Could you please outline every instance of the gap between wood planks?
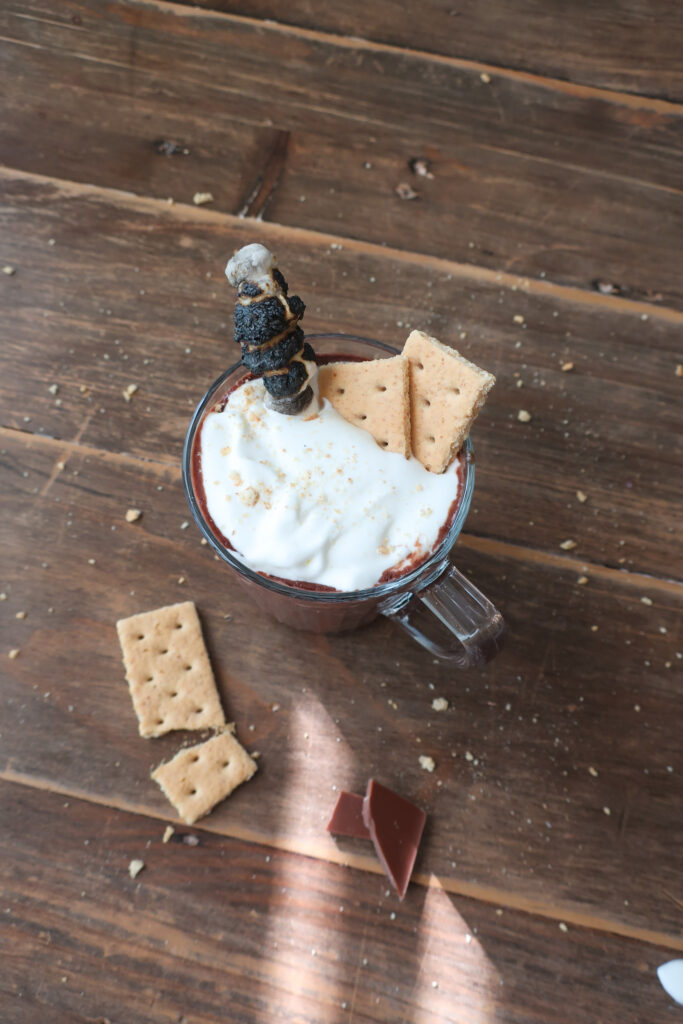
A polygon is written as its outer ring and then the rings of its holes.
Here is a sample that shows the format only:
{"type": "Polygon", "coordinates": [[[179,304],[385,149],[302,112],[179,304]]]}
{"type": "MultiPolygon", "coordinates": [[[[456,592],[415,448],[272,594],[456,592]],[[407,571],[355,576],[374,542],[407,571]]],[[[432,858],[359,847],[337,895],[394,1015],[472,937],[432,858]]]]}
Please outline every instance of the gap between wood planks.
{"type": "Polygon", "coordinates": [[[343,36],[321,30],[305,28],[269,19],[263,19],[205,8],[190,7],[164,0],[134,0],[139,7],[148,7],[187,18],[213,18],[292,36],[345,49],[363,50],[368,52],[385,53],[418,59],[451,67],[455,69],[496,75],[579,98],[600,100],[636,109],[643,109],[663,114],[683,115],[683,105],[672,101],[592,86],[576,84],[569,81],[505,67],[462,58],[458,58],[353,36],[343,36]]]}
{"type": "MultiPolygon", "coordinates": [[[[567,907],[551,905],[493,887],[428,873],[415,872],[411,881],[427,888],[434,888],[496,906],[536,915],[548,919],[625,937],[683,952],[683,939],[650,929],[627,925],[620,921],[580,912],[567,907]]],[[[240,827],[218,830],[206,821],[194,827],[215,835],[259,845],[289,853],[382,876],[384,872],[377,859],[369,855],[353,854],[311,841],[280,841],[268,835],[240,827]]],[[[9,765],[0,770],[0,780],[65,797],[82,800],[87,803],[141,816],[168,824],[173,816],[160,814],[144,805],[121,800],[113,800],[72,787],[55,784],[53,780],[16,772],[9,765]]]]}
{"type": "Polygon", "coordinates": [[[554,298],[558,301],[614,313],[637,316],[683,326],[683,312],[618,296],[605,295],[547,281],[419,253],[343,236],[261,220],[257,217],[246,217],[175,201],[170,202],[115,188],[86,184],[6,167],[0,167],[0,180],[32,182],[51,185],[60,196],[71,198],[93,197],[124,208],[191,221],[233,225],[242,229],[247,222],[259,238],[282,240],[283,244],[296,240],[317,249],[327,249],[331,246],[341,247],[351,252],[413,265],[438,273],[450,274],[454,277],[493,285],[528,294],[554,298]]]}
{"type": "MultiPolygon", "coordinates": [[[[508,542],[495,538],[463,532],[458,539],[458,545],[474,551],[489,555],[537,565],[550,569],[563,570],[581,575],[588,573],[595,579],[599,579],[619,585],[658,591],[678,597],[683,593],[683,582],[622,569],[615,569],[596,563],[508,542]]],[[[55,452],[55,458],[59,461],[67,459],[69,453],[88,456],[132,468],[137,464],[157,475],[167,477],[170,471],[178,482],[181,478],[181,468],[179,462],[171,462],[124,453],[115,453],[86,444],[82,444],[77,438],[72,440],[59,439],[0,425],[0,439],[18,439],[28,444],[35,444],[55,452]]],[[[45,494],[48,486],[54,481],[59,472],[57,464],[41,493],[45,494]]]]}

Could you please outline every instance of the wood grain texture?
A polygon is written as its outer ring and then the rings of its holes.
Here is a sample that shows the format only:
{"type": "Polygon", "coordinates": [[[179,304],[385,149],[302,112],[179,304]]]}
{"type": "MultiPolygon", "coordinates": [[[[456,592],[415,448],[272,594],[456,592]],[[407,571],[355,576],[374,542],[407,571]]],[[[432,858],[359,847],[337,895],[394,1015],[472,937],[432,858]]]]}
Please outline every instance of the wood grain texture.
{"type": "Polygon", "coordinates": [[[492,267],[501,267],[590,289],[599,281],[636,298],[682,306],[676,255],[683,217],[680,184],[682,110],[674,106],[639,110],[608,95],[592,95],[499,75],[484,83],[477,70],[394,50],[367,51],[330,39],[285,33],[275,27],[144,2],[103,7],[73,1],[37,15],[17,1],[0,14],[0,30],[5,38],[4,80],[10,101],[0,132],[0,160],[25,170],[188,201],[196,191],[210,191],[219,210],[248,213],[492,267]],[[432,159],[434,180],[412,177],[407,162],[418,155],[432,159]],[[402,202],[394,189],[407,180],[420,195],[416,201],[402,202]],[[171,157],[157,151],[163,140],[190,150],[171,157]]]}
{"type": "Polygon", "coordinates": [[[523,155],[463,139],[452,145],[432,135],[412,144],[398,141],[391,134],[375,132],[371,142],[354,146],[301,133],[292,136],[283,173],[263,216],[268,221],[320,230],[485,267],[519,273],[588,290],[608,289],[633,299],[683,309],[683,294],[678,266],[683,223],[683,194],[678,190],[657,188],[613,174],[588,171],[557,161],[523,155]],[[426,158],[431,178],[417,174],[411,168],[415,158],[426,158]],[[399,193],[406,184],[415,198],[403,200],[399,193]]]}
{"type": "Polygon", "coordinates": [[[457,561],[502,609],[510,625],[507,649],[484,673],[456,673],[445,663],[436,663],[388,621],[379,621],[359,632],[331,637],[297,634],[263,618],[190,526],[176,467],[75,449],[48,440],[7,432],[3,440],[3,491],[8,497],[0,531],[9,551],[3,580],[2,649],[20,648],[18,658],[3,661],[2,772],[8,777],[166,819],[173,811],[149,777],[150,769],[177,750],[182,734],[148,742],[138,737],[113,624],[117,618],[179,600],[196,600],[227,716],[250,751],[261,751],[260,772],[205,821],[207,829],[319,857],[378,869],[366,852],[334,841],[323,831],[340,787],[358,792],[373,775],[427,809],[430,821],[417,869],[423,881],[486,899],[683,947],[680,882],[682,850],[672,829],[683,808],[679,754],[681,597],[598,579],[578,586],[576,571],[546,569],[458,548],[457,561]],[[126,524],[124,511],[132,505],[145,511],[140,523],[126,524]],[[439,695],[450,701],[448,712],[433,712],[430,702],[439,695]],[[421,754],[435,758],[434,774],[420,770],[421,754]]]}
{"type": "Polygon", "coordinates": [[[12,427],[178,464],[190,413],[207,387],[235,358],[231,321],[233,296],[221,273],[227,255],[237,246],[257,238],[274,249],[290,281],[307,302],[306,330],[357,332],[401,347],[411,328],[420,326],[497,374],[498,382],[473,431],[478,460],[476,500],[467,527],[473,533],[556,553],[565,539],[577,541],[576,556],[609,566],[670,576],[678,574],[670,550],[681,491],[678,422],[680,313],[666,318],[633,311],[597,294],[588,302],[567,300],[552,292],[523,293],[521,278],[497,282],[495,275],[437,260],[412,259],[371,246],[353,246],[329,238],[228,218],[211,212],[149,203],[65,184],[0,175],[5,208],[0,213],[0,262],[17,266],[13,277],[0,276],[4,318],[2,422],[12,427]],[[124,401],[122,391],[133,382],[140,387],[130,403],[124,401]],[[532,413],[531,424],[517,421],[520,408],[532,413]],[[579,488],[589,496],[584,505],[575,497],[579,488]],[[564,361],[573,361],[574,371],[561,372],[564,361]]]}
{"type": "Polygon", "coordinates": [[[0,783],[0,877],[3,891],[2,970],[1,990],[3,1024],[124,1021],[128,1024],[240,1024],[370,1022],[450,1024],[456,1018],[469,1024],[531,1024],[539,1020],[561,1020],[556,1008],[566,1002],[573,1014],[605,1024],[661,1024],[671,1020],[672,1005],[656,980],[656,967],[670,955],[667,950],[581,928],[561,932],[558,923],[413,886],[403,905],[388,893],[383,878],[183,827],[164,845],[162,822],[0,783]],[[126,870],[132,858],[143,858],[146,868],[134,881],[126,870]],[[190,833],[200,837],[200,845],[191,848],[181,840],[190,833]],[[45,864],[44,835],[50,835],[51,860],[45,864]]]}
{"type": "MultiPolygon", "coordinates": [[[[454,6],[451,0],[427,0],[409,11],[396,0],[376,0],[370,5],[351,0],[321,6],[309,0],[294,0],[285,6],[275,0],[199,0],[191,6],[260,18],[270,18],[300,27],[368,39],[398,47],[419,50],[608,88],[682,100],[683,86],[679,56],[683,38],[683,24],[680,6],[670,0],[621,0],[617,3],[600,2],[567,7],[561,0],[500,0],[485,4],[464,0],[454,6]]],[[[177,0],[189,6],[191,0],[177,0]]]]}

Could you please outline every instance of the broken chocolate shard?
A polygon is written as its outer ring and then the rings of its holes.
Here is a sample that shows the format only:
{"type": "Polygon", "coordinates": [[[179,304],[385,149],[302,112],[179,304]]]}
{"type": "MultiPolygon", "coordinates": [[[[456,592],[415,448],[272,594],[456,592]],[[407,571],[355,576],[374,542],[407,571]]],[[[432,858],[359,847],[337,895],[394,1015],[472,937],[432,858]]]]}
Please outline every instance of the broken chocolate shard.
{"type": "Polygon", "coordinates": [[[368,783],[362,810],[363,820],[370,834],[376,853],[399,897],[403,901],[411,877],[426,819],[426,813],[410,802],[371,778],[368,783]]]}
{"type": "Polygon", "coordinates": [[[370,833],[363,820],[362,810],[363,806],[363,797],[346,791],[341,791],[331,818],[326,827],[327,831],[334,835],[370,840],[370,833]]]}

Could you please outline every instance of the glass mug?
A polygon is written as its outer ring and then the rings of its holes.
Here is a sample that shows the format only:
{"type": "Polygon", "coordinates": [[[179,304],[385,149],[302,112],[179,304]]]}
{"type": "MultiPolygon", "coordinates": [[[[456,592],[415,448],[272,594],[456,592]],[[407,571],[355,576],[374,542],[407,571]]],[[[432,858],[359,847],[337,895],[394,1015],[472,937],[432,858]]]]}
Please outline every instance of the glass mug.
{"type": "MultiPolygon", "coordinates": [[[[195,491],[192,472],[194,443],[203,418],[248,373],[241,362],[232,366],[215,381],[199,403],[187,432],[183,454],[183,483],[192,514],[210,545],[236,574],[237,580],[263,610],[289,627],[320,633],[331,633],[352,630],[370,622],[380,614],[392,619],[432,654],[464,668],[483,665],[501,649],[505,626],[502,616],[487,598],[451,564],[449,555],[465,522],[473,494],[475,473],[473,448],[469,437],[464,446],[461,496],[453,523],[438,548],[416,568],[397,579],[362,590],[347,592],[307,590],[272,579],[251,569],[238,560],[213,532],[205,518],[195,491]]],[[[372,340],[341,334],[321,334],[307,337],[319,356],[362,359],[388,358],[397,354],[397,349],[372,340]]]]}

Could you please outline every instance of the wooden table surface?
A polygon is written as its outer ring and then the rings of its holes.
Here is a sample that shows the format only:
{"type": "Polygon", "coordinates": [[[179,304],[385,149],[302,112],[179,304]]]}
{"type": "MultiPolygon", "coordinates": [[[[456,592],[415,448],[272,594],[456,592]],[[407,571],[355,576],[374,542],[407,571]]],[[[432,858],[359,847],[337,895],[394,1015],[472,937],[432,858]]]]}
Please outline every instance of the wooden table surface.
{"type": "Polygon", "coordinates": [[[673,0],[566,5],[558,0],[425,0],[421,3],[202,0],[200,7],[153,0],[5,0],[0,5],[0,193],[2,463],[2,709],[0,723],[0,1020],[5,1024],[333,1024],[350,1021],[401,1024],[658,1024],[682,1017],[657,980],[656,967],[683,951],[680,518],[681,478],[683,19],[673,0]],[[455,560],[501,608],[510,627],[506,649],[485,671],[455,672],[384,620],[345,636],[294,635],[255,609],[191,523],[180,480],[180,452],[191,411],[211,381],[234,360],[231,292],[222,274],[227,255],[250,240],[273,247],[292,287],[307,302],[306,330],[357,332],[400,347],[411,327],[425,328],[496,374],[499,381],[476,425],[477,492],[455,560]],[[137,734],[113,623],[123,616],[189,598],[197,603],[226,712],[250,750],[261,751],[260,773],[196,827],[181,826],[148,772],[179,747],[178,735],[144,741],[137,734]],[[361,791],[372,775],[427,809],[428,825],[409,895],[401,905],[361,841],[333,841],[323,830],[340,787],[361,791]],[[127,867],[137,857],[147,866],[133,881],[127,867]],[[192,205],[197,192],[211,192],[211,204],[192,205]]]}

